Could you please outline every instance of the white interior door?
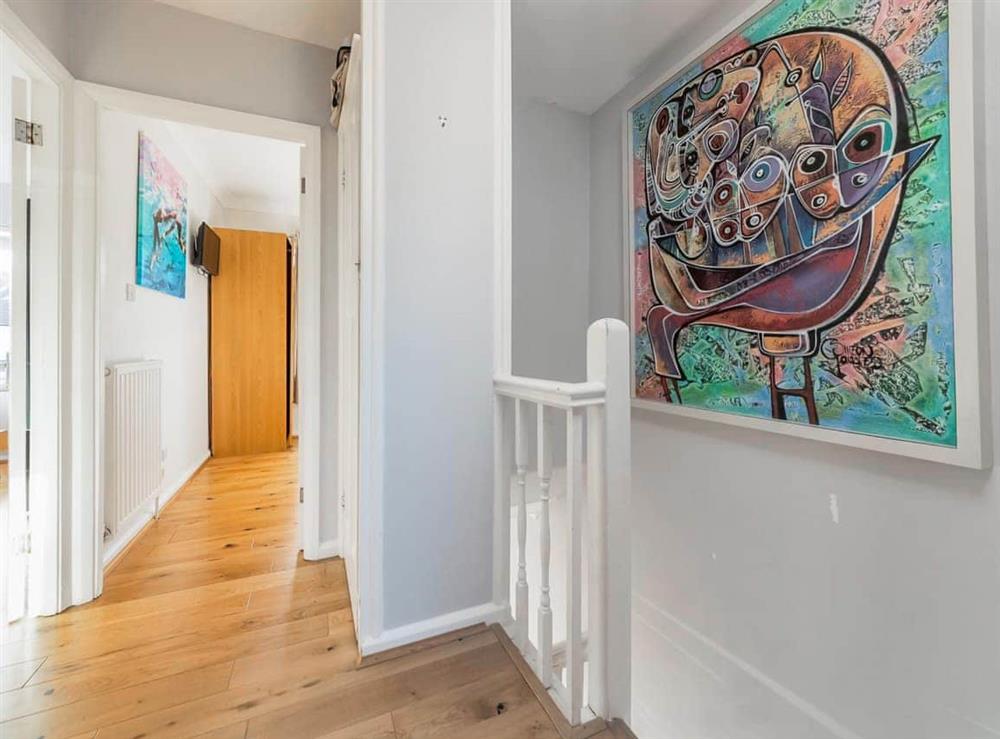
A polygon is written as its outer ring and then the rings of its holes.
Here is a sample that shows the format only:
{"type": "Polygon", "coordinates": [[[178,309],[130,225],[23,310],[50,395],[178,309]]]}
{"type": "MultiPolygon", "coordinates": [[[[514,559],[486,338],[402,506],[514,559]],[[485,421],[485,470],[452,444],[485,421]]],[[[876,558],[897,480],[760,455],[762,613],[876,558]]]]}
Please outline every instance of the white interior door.
{"type": "Polygon", "coordinates": [[[355,624],[359,623],[357,608],[359,603],[358,579],[359,435],[360,319],[360,180],[361,38],[354,34],[338,132],[338,160],[340,171],[338,243],[341,291],[341,308],[345,320],[341,320],[340,351],[340,365],[341,453],[339,538],[345,562],[355,624]]]}
{"type": "Polygon", "coordinates": [[[9,556],[4,559],[8,562],[6,604],[7,621],[15,621],[26,614],[30,543],[28,484],[28,417],[29,347],[27,306],[29,230],[28,204],[29,162],[28,144],[15,141],[13,119],[28,120],[28,87],[25,79],[10,74],[10,68],[4,65],[4,93],[9,96],[11,106],[6,108],[11,118],[5,145],[9,147],[10,181],[11,314],[9,379],[10,399],[8,438],[9,447],[8,466],[9,491],[7,503],[9,556]]]}
{"type": "Polygon", "coordinates": [[[67,529],[69,507],[61,505],[60,485],[64,477],[59,408],[65,400],[60,345],[62,333],[61,194],[61,101],[59,88],[29,56],[4,35],[0,34],[4,99],[0,109],[4,122],[3,148],[9,165],[10,276],[9,451],[9,516],[4,557],[8,587],[3,601],[8,619],[57,613],[65,602],[62,587],[70,585],[61,537],[67,529]],[[28,129],[15,125],[15,119],[30,123],[28,129]]]}

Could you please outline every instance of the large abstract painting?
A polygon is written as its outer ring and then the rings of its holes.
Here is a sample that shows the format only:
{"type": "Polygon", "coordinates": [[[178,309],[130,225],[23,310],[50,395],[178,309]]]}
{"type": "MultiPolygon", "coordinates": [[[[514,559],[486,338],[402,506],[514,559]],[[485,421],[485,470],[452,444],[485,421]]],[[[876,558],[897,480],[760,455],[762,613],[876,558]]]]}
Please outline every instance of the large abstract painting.
{"type": "Polygon", "coordinates": [[[185,298],[188,236],[187,190],[186,181],[148,136],[139,132],[139,163],[137,212],[136,284],[181,298],[185,298]]]}
{"type": "Polygon", "coordinates": [[[724,413],[780,420],[888,438],[946,446],[957,444],[953,256],[949,140],[949,12],[946,0],[778,0],[686,70],[637,103],[628,113],[634,391],[637,398],[724,413]]]}

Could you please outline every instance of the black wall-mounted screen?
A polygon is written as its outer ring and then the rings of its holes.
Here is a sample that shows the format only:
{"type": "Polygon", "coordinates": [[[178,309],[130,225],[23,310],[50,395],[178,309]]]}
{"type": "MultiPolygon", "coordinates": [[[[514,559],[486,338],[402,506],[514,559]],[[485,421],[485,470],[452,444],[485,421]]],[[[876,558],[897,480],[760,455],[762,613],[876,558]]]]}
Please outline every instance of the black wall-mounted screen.
{"type": "Polygon", "coordinates": [[[203,271],[214,276],[219,274],[220,251],[221,243],[219,235],[209,226],[203,222],[199,228],[194,258],[195,266],[201,267],[203,271]]]}

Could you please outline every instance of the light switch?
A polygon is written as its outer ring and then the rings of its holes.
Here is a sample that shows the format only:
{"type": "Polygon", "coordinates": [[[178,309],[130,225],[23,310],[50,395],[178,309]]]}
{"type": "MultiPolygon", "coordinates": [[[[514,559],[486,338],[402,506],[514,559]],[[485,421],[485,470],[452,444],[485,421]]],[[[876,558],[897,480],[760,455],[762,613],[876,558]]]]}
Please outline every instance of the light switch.
{"type": "Polygon", "coordinates": [[[131,283],[126,283],[126,302],[135,302],[136,294],[136,286],[131,283]]]}

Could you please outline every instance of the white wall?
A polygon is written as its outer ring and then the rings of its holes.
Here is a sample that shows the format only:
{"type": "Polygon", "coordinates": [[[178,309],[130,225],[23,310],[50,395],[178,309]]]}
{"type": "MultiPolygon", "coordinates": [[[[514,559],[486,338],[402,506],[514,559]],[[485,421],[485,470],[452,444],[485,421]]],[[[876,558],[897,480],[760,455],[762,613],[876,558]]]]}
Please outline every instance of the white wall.
{"type": "MultiPolygon", "coordinates": [[[[322,335],[321,446],[326,449],[336,448],[337,287],[336,220],[338,177],[336,135],[327,123],[329,78],[336,66],[336,51],[251,30],[148,0],[13,0],[12,9],[65,63],[77,79],[183,100],[322,126],[322,264],[321,331],[322,335]],[[163,37],[168,42],[151,43],[163,37]]],[[[320,491],[321,541],[332,541],[337,538],[336,456],[328,453],[321,460],[320,491]]],[[[84,341],[79,365],[89,367],[88,342],[84,341]]],[[[85,316],[89,307],[85,296],[77,296],[78,309],[85,316]]],[[[79,379],[80,387],[88,387],[93,379],[87,374],[79,379]]],[[[356,29],[344,29],[345,37],[356,29]]]]}
{"type": "Polygon", "coordinates": [[[135,288],[135,302],[126,300],[126,285],[135,285],[138,134],[143,130],[187,181],[189,249],[201,221],[218,222],[222,215],[222,207],[162,121],[110,110],[102,114],[99,126],[98,173],[101,185],[98,204],[99,236],[103,252],[103,282],[101,294],[101,338],[105,364],[159,358],[163,363],[163,448],[166,453],[163,490],[170,495],[208,455],[208,280],[188,263],[184,300],[143,287],[135,288]]]}
{"type": "MultiPolygon", "coordinates": [[[[636,411],[633,418],[633,727],[640,737],[798,739],[857,736],[884,739],[968,739],[1000,736],[1000,472],[960,469],[769,434],[755,434],[718,424],[636,411]]],[[[592,116],[590,315],[623,317],[621,124],[625,103],[684,59],[730,19],[718,12],[592,116]]],[[[1000,250],[996,209],[990,211],[993,370],[989,383],[1000,387],[1000,250]]],[[[987,87],[987,120],[1000,120],[1000,103],[994,84],[987,87]]],[[[1000,32],[998,5],[986,2],[988,39],[1000,32]]],[[[994,139],[981,149],[995,174],[1000,155],[994,139]]],[[[999,55],[991,48],[984,76],[1000,74],[999,55]]],[[[992,175],[988,202],[998,202],[1000,186],[992,175]]],[[[994,427],[1000,422],[997,402],[993,404],[994,427]]]]}
{"type": "Polygon", "coordinates": [[[517,79],[514,80],[513,135],[513,315],[513,370],[515,374],[559,380],[583,381],[589,306],[587,286],[590,254],[589,232],[590,184],[589,117],[542,101],[517,98],[517,79]]]}
{"type": "Polygon", "coordinates": [[[383,568],[384,627],[390,630],[492,601],[492,448],[494,135],[497,118],[493,91],[495,18],[492,4],[421,1],[387,3],[384,8],[385,106],[380,115],[385,125],[384,217],[384,416],[376,421],[384,429],[383,568]],[[444,128],[438,121],[441,114],[449,120],[444,128]]]}
{"type": "Polygon", "coordinates": [[[300,219],[297,215],[224,208],[223,212],[217,225],[227,228],[293,234],[299,230],[300,219]]]}

